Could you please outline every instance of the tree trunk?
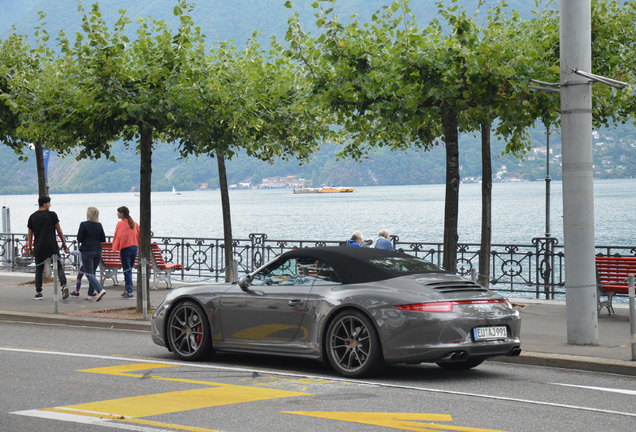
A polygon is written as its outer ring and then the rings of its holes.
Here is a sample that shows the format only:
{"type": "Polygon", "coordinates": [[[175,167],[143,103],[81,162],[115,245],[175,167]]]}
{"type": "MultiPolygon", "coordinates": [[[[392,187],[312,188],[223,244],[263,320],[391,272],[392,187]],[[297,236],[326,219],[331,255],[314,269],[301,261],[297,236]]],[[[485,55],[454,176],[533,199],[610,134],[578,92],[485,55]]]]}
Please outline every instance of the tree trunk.
{"type": "MultiPolygon", "coordinates": [[[[139,218],[140,229],[139,262],[141,262],[143,258],[149,266],[150,262],[151,224],[151,190],[152,168],[152,154],[153,150],[152,141],[152,127],[140,123],[139,128],[140,142],[139,146],[140,160],[140,220],[139,218]]],[[[142,313],[142,282],[141,273],[139,270],[137,280],[137,313],[142,313]]],[[[149,283],[150,268],[147,266],[146,295],[148,300],[147,307],[150,308],[149,283]]]]}
{"type": "Polygon", "coordinates": [[[458,221],[459,185],[459,161],[458,138],[458,125],[457,112],[455,108],[447,105],[442,106],[442,121],[444,132],[444,138],[446,153],[446,179],[445,202],[443,266],[449,272],[456,272],[458,235],[457,231],[458,221]]]}
{"type": "MultiPolygon", "coordinates": [[[[37,141],[34,146],[35,153],[36,157],[36,168],[38,183],[38,192],[39,196],[48,196],[48,189],[46,177],[45,173],[44,156],[44,150],[41,142],[37,141]]],[[[43,283],[49,283],[53,281],[52,275],[52,271],[51,267],[47,263],[44,267],[43,276],[43,283]]]]}
{"type": "Polygon", "coordinates": [[[34,148],[35,146],[36,165],[38,184],[38,192],[39,196],[47,196],[48,194],[47,181],[46,181],[44,161],[43,150],[42,144],[39,141],[34,144],[34,148]]]}
{"type": "Polygon", "coordinates": [[[482,195],[481,241],[479,255],[479,269],[478,282],[488,288],[490,275],[490,256],[492,232],[491,220],[492,212],[491,208],[492,202],[492,173],[491,150],[491,120],[483,122],[481,126],[482,175],[481,191],[482,195]]]}
{"type": "Polygon", "coordinates": [[[217,159],[222,208],[224,240],[225,262],[225,282],[231,282],[234,274],[233,253],[233,244],[231,220],[231,215],[226,170],[223,151],[217,149],[217,159]]]}

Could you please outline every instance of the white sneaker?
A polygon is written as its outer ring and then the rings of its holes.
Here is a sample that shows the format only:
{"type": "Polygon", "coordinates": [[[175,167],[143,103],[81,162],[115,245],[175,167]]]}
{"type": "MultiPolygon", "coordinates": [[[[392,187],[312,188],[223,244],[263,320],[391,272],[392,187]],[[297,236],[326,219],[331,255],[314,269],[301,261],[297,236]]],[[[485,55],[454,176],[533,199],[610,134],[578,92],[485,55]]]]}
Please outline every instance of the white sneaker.
{"type": "Polygon", "coordinates": [[[97,301],[95,302],[99,302],[106,293],[106,292],[103,288],[98,295],[97,295],[95,300],[97,301]]]}

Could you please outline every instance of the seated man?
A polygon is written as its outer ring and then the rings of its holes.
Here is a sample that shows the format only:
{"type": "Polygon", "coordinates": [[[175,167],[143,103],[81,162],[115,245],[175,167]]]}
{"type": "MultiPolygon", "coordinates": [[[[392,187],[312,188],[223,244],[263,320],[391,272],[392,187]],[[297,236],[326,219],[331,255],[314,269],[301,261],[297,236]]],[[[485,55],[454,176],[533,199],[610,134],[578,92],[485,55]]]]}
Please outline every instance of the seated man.
{"type": "Polygon", "coordinates": [[[378,239],[376,240],[375,247],[376,248],[388,250],[394,250],[393,245],[390,239],[390,234],[388,229],[381,229],[378,234],[378,239]]]}
{"type": "Polygon", "coordinates": [[[361,232],[357,231],[352,234],[351,238],[347,241],[347,246],[357,247],[361,247],[361,246],[363,242],[363,237],[361,232]]]}

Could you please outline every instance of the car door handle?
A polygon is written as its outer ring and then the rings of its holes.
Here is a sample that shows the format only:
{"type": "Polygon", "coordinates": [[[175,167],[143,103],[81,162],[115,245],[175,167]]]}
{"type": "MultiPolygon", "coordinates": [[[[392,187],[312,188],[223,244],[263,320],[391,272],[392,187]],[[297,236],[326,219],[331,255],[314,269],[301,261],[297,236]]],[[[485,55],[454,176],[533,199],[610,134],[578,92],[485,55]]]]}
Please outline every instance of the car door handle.
{"type": "Polygon", "coordinates": [[[293,299],[288,301],[288,305],[293,307],[302,306],[304,302],[304,300],[298,299],[293,299]]]}

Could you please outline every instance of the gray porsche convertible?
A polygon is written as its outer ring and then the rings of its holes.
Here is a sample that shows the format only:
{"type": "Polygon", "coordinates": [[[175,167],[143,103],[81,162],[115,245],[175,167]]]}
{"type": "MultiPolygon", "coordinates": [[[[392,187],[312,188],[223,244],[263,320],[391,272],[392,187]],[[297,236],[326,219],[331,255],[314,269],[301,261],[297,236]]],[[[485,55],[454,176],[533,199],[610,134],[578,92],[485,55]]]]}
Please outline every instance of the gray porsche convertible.
{"type": "Polygon", "coordinates": [[[154,342],[165,347],[182,360],[200,360],[221,351],[284,355],[320,359],[327,362],[339,374],[346,377],[360,377],[377,374],[385,364],[433,362],[446,369],[470,369],[492,356],[514,356],[520,353],[520,315],[504,297],[435,265],[400,252],[354,247],[298,248],[282,254],[267,264],[235,283],[188,286],[171,291],[152,316],[152,337],[154,342]]]}

